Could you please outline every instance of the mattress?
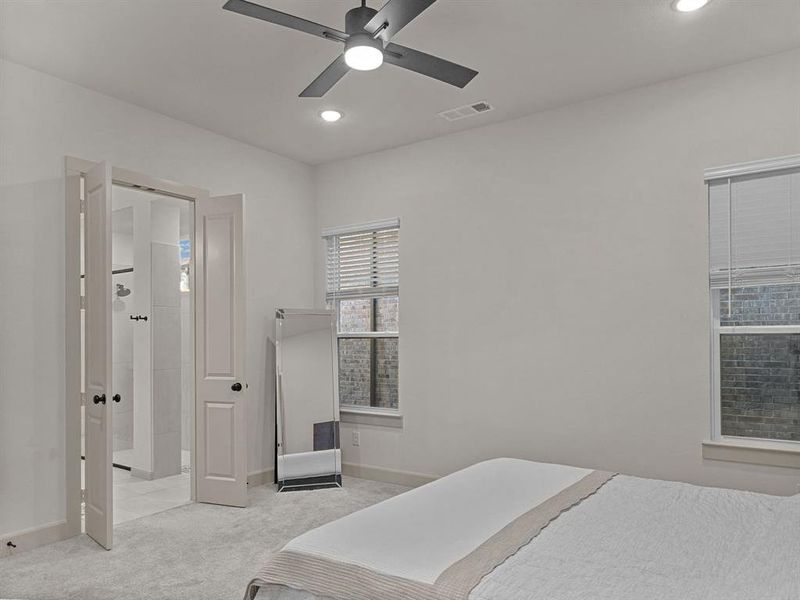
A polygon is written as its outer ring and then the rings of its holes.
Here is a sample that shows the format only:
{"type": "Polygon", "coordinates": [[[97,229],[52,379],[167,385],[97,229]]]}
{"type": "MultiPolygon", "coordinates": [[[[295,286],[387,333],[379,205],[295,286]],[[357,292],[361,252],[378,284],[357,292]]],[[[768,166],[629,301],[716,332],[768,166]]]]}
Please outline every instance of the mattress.
{"type": "MultiPolygon", "coordinates": [[[[463,596],[471,600],[634,600],[741,599],[800,600],[800,497],[779,497],[617,475],[561,510],[527,542],[502,559],[463,596]]],[[[506,527],[531,505],[546,503],[587,476],[588,471],[563,466],[502,459],[477,465],[302,535],[286,545],[289,552],[334,557],[348,564],[369,568],[369,576],[403,578],[426,585],[440,577],[457,558],[467,556],[476,545],[506,527]]],[[[262,600],[333,600],[378,597],[350,590],[327,594],[301,586],[264,582],[255,596],[262,600]]],[[[463,597],[433,589],[433,598],[463,597]]]]}

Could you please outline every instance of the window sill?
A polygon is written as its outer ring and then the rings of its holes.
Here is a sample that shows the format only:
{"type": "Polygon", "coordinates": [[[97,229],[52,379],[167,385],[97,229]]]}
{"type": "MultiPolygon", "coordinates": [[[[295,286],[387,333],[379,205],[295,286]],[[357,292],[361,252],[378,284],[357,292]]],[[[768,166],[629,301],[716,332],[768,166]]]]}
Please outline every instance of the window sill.
{"type": "Polygon", "coordinates": [[[800,444],[789,442],[773,442],[765,440],[750,440],[725,438],[720,440],[707,440],[702,443],[704,459],[716,460],[773,466],[800,469],[800,444]]]}
{"type": "Polygon", "coordinates": [[[403,428],[403,417],[400,412],[387,410],[363,408],[356,408],[344,407],[340,409],[340,418],[343,423],[349,423],[367,425],[374,425],[388,427],[399,428],[403,428]]]}

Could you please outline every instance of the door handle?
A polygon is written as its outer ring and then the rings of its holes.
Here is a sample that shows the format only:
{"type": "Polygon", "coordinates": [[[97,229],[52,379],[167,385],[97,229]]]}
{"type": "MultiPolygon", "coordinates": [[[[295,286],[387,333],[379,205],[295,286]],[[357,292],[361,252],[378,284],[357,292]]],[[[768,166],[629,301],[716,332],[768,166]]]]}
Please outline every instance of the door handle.
{"type": "Polygon", "coordinates": [[[241,391],[242,389],[242,384],[238,382],[236,382],[231,386],[231,390],[237,392],[241,391]]]}
{"type": "Polygon", "coordinates": [[[94,404],[106,404],[106,396],[107,395],[104,394],[100,395],[94,395],[93,400],[94,404]]]}
{"type": "Polygon", "coordinates": [[[115,394],[112,398],[113,401],[117,403],[119,403],[121,400],[121,395],[119,394],[115,394]]]}

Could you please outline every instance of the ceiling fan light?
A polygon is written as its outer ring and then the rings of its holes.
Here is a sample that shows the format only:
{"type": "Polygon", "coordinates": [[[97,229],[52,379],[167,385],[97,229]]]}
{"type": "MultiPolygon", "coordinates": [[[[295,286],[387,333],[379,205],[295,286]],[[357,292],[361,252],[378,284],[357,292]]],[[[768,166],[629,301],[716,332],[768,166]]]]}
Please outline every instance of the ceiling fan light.
{"type": "Polygon", "coordinates": [[[350,37],[346,43],[344,55],[346,64],[351,68],[355,70],[367,71],[377,69],[383,62],[383,49],[381,40],[372,39],[369,35],[363,34],[357,34],[350,37]]]}

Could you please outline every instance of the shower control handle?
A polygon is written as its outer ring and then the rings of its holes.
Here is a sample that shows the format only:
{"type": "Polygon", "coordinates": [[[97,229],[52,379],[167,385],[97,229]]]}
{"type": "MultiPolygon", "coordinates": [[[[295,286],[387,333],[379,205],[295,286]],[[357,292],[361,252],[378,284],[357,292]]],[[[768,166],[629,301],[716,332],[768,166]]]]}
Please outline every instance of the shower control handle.
{"type": "Polygon", "coordinates": [[[121,400],[121,395],[119,394],[115,394],[112,398],[113,401],[117,403],[119,403],[121,400]]]}
{"type": "Polygon", "coordinates": [[[106,404],[106,396],[107,395],[104,394],[100,395],[94,395],[93,400],[94,404],[106,404]]]}
{"type": "Polygon", "coordinates": [[[236,382],[231,386],[231,390],[237,392],[241,391],[242,389],[242,384],[238,382],[236,382]]]}

